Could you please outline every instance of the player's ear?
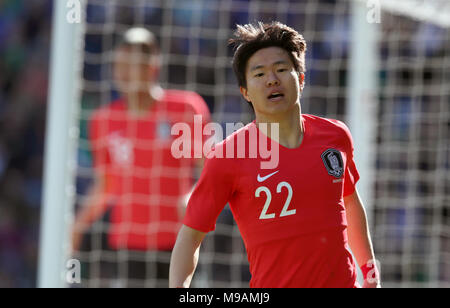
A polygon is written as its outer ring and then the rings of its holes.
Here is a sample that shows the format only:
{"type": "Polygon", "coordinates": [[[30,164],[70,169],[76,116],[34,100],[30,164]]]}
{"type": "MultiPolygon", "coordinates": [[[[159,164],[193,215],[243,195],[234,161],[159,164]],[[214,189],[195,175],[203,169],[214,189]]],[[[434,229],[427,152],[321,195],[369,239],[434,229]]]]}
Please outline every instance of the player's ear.
{"type": "Polygon", "coordinates": [[[250,99],[248,95],[248,91],[247,88],[246,88],[242,86],[240,86],[240,91],[243,97],[249,102],[250,102],[250,99]]]}

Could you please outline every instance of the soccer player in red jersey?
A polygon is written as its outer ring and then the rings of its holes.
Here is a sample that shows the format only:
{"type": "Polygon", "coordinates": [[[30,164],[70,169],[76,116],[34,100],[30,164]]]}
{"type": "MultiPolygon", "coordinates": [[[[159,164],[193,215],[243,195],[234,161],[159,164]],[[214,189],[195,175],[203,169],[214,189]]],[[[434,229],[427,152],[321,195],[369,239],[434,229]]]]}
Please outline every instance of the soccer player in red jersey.
{"type": "Polygon", "coordinates": [[[359,178],[353,157],[353,144],[349,130],[343,122],[301,113],[300,99],[304,84],[306,42],[301,35],[291,28],[278,22],[267,24],[237,26],[234,39],[230,40],[236,47],[233,64],[242,95],[254,108],[256,120],[228,137],[208,154],[202,174],[190,198],[185,218],[172,254],[169,279],[170,287],[189,287],[197,264],[200,245],[206,233],[214,230],[217,217],[228,201],[246,246],[252,276],[250,287],[357,287],[355,263],[349,251],[349,245],[367,278],[364,282],[364,287],[379,287],[379,273],[373,265],[374,255],[364,209],[355,186],[359,178]],[[275,164],[269,169],[263,167],[264,157],[259,153],[253,158],[251,154],[257,139],[277,147],[275,164]],[[223,157],[228,148],[237,145],[244,137],[246,157],[223,157]],[[278,135],[276,130],[268,127],[278,127],[278,135]]]}
{"type": "Polygon", "coordinates": [[[193,92],[173,90],[165,90],[160,87],[157,79],[160,66],[160,54],[158,45],[152,33],[143,28],[133,28],[125,32],[114,54],[113,70],[114,80],[121,94],[122,98],[96,110],[90,120],[89,127],[95,175],[95,181],[76,218],[73,234],[73,251],[107,250],[102,256],[106,258],[99,265],[100,278],[108,278],[110,285],[121,286],[153,286],[149,282],[158,282],[157,286],[167,286],[170,255],[184,214],[183,199],[192,190],[194,169],[201,159],[187,158],[175,159],[171,153],[171,145],[176,136],[172,136],[171,129],[175,123],[187,123],[192,129],[195,123],[194,115],[201,115],[204,122],[208,121],[210,116],[207,105],[199,95],[193,92]],[[103,239],[99,241],[97,236],[99,228],[104,234],[103,239]],[[147,251],[160,252],[151,254],[147,251]],[[117,284],[119,278],[123,283],[117,284]]]}

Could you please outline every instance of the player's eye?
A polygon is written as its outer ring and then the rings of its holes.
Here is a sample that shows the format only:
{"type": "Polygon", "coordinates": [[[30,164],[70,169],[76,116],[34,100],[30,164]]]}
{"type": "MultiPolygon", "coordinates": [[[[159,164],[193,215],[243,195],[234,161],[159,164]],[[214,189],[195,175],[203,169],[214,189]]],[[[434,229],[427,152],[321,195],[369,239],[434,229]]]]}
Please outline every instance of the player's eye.
{"type": "Polygon", "coordinates": [[[261,77],[265,74],[263,73],[258,73],[253,76],[255,77],[261,77]]]}
{"type": "Polygon", "coordinates": [[[284,72],[288,70],[285,68],[281,68],[276,71],[280,72],[284,72]]]}

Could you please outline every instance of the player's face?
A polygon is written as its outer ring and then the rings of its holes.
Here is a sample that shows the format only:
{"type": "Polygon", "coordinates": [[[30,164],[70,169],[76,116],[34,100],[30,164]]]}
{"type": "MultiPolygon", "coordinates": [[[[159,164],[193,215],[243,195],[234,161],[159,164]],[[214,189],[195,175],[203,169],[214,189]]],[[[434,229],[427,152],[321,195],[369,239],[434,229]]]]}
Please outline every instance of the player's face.
{"type": "Polygon", "coordinates": [[[148,92],[152,83],[154,83],[156,78],[156,67],[151,65],[150,64],[150,56],[142,52],[137,48],[133,46],[123,46],[118,49],[115,54],[113,72],[115,81],[119,89],[123,93],[129,93],[148,92]]]}
{"type": "Polygon", "coordinates": [[[243,96],[252,103],[256,114],[264,114],[267,116],[274,116],[278,114],[288,112],[295,104],[299,104],[300,96],[300,91],[303,84],[304,75],[297,72],[287,51],[278,47],[267,47],[259,50],[252,55],[247,62],[246,75],[247,87],[240,89],[243,96]]]}

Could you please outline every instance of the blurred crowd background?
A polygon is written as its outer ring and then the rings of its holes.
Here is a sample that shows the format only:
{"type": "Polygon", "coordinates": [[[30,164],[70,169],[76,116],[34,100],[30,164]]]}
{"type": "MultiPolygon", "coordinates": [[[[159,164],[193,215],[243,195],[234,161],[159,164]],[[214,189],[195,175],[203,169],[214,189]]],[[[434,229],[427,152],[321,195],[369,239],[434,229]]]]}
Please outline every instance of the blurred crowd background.
{"type": "MultiPolygon", "coordinates": [[[[374,185],[376,196],[375,207],[371,213],[375,248],[384,268],[384,278],[392,282],[410,281],[426,282],[436,278],[428,268],[434,264],[439,264],[438,280],[450,283],[450,235],[449,224],[450,184],[449,116],[450,108],[449,77],[450,32],[427,23],[420,23],[399,16],[387,15],[383,17],[382,29],[379,104],[376,142],[378,146],[376,163],[377,173],[374,185]]],[[[161,42],[164,64],[161,74],[162,84],[167,87],[194,90],[204,97],[216,122],[251,121],[249,108],[240,97],[229,62],[231,51],[227,46],[226,39],[235,25],[252,21],[277,19],[301,31],[309,43],[307,58],[307,86],[302,104],[303,112],[345,120],[347,92],[347,67],[350,42],[348,0],[317,0],[280,1],[275,11],[259,9],[255,3],[276,2],[243,0],[175,1],[111,1],[124,4],[112,10],[108,0],[89,1],[87,12],[88,27],[85,39],[85,50],[80,141],[86,140],[85,123],[93,109],[110,101],[116,95],[109,76],[109,58],[105,56],[112,46],[115,35],[123,29],[134,24],[143,24],[153,31],[161,42]],[[290,11],[288,6],[305,4],[305,11],[290,11]]],[[[36,281],[41,195],[51,27],[52,0],[2,0],[0,4],[0,287],[35,287],[36,281]]],[[[220,225],[207,248],[225,258],[207,269],[214,280],[248,279],[245,268],[245,254],[238,234],[230,229],[233,224],[230,212],[224,211],[219,220],[220,225]],[[233,252],[232,259],[225,257],[233,252]],[[235,265],[238,269],[229,271],[235,265]]],[[[79,154],[78,192],[81,196],[90,183],[89,169],[91,164],[88,146],[81,141],[79,154]]]]}
{"type": "Polygon", "coordinates": [[[0,287],[33,287],[36,283],[37,260],[42,181],[43,157],[48,79],[49,55],[51,28],[52,0],[2,0],[0,4],[0,287]]]}

